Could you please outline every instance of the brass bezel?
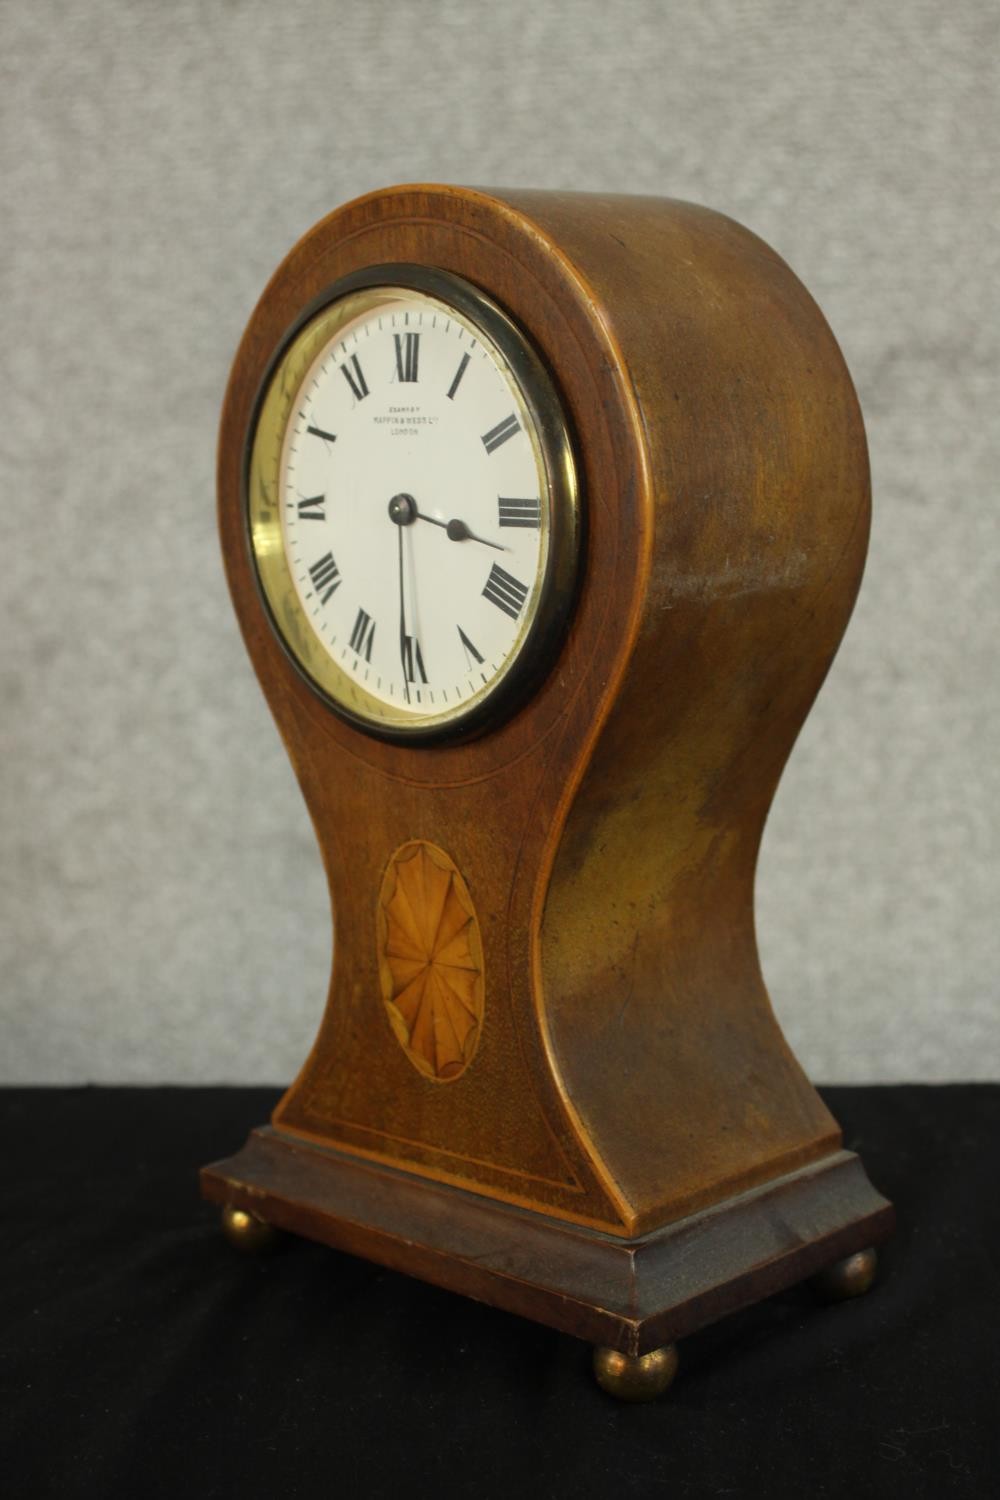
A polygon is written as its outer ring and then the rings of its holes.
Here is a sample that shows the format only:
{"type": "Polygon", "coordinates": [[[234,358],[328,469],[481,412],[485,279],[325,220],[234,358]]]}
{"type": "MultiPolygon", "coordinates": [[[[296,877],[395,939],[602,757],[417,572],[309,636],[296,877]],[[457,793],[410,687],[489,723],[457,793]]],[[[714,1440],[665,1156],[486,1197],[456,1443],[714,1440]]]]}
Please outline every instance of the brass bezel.
{"type": "Polygon", "coordinates": [[[277,638],[304,679],[339,716],[375,737],[404,743],[444,741],[483,732],[509,717],[551,669],[573,603],[581,546],[581,506],[570,430],[555,385],[538,354],[511,318],[479,288],[450,272],[403,263],[372,267],[343,278],[312,302],[285,336],[265,376],[247,438],[244,471],[245,511],[250,551],[262,597],[277,638]],[[280,516],[280,472],[286,432],[302,384],[320,354],[346,325],[393,292],[419,293],[474,324],[479,334],[496,352],[509,377],[549,500],[547,546],[542,582],[505,666],[478,694],[453,710],[435,712],[398,708],[370,695],[334,661],[311,625],[299,599],[286,559],[280,516]]]}

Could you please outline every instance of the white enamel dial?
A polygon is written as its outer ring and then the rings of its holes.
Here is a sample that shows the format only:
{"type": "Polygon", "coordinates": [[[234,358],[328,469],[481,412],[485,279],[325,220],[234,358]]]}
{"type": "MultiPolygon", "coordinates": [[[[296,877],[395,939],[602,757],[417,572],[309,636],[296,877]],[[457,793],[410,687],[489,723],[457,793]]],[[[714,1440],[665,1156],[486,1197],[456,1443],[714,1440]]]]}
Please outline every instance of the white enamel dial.
{"type": "Polygon", "coordinates": [[[549,482],[532,411],[507,360],[483,329],[453,307],[414,289],[383,287],[318,350],[300,383],[281,443],[278,498],[282,547],[298,604],[321,649],[362,693],[369,716],[400,713],[419,720],[453,717],[487,694],[509,670],[529,631],[543,590],[551,526],[549,482]]]}

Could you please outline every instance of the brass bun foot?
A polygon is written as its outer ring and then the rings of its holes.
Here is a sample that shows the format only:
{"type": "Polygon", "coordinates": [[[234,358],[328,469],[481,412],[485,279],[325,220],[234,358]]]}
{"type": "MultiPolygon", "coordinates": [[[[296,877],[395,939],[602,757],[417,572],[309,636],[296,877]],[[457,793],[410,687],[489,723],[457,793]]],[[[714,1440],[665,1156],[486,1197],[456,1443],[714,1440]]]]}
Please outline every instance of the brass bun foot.
{"type": "Polygon", "coordinates": [[[606,1347],[595,1347],[593,1355],[593,1368],[596,1381],[604,1391],[619,1400],[631,1402],[649,1401],[663,1394],[674,1380],[678,1366],[678,1354],[676,1345],[668,1344],[640,1356],[633,1357],[606,1347]]]}
{"type": "Polygon", "coordinates": [[[247,1211],[228,1204],[222,1209],[221,1216],[222,1229],[229,1243],[239,1251],[247,1253],[257,1253],[272,1250],[280,1240],[280,1231],[266,1221],[247,1211]]]}
{"type": "Polygon", "coordinates": [[[826,1300],[833,1302],[845,1300],[865,1294],[873,1284],[877,1269],[877,1252],[872,1248],[867,1248],[834,1263],[813,1278],[812,1284],[817,1293],[826,1300]]]}

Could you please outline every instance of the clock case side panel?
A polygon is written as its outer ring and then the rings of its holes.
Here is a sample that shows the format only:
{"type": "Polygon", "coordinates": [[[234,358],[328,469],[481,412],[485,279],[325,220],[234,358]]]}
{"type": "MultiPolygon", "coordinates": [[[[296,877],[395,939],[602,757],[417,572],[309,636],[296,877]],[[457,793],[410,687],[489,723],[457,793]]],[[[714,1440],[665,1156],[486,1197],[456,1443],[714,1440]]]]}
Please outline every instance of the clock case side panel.
{"type": "Polygon", "coordinates": [[[870,494],[866,443],[858,403],[840,351],[815,303],[781,259],[749,232],[719,214],[671,201],[525,195],[513,198],[564,245],[590,283],[624,355],[643,422],[655,494],[655,552],[638,637],[622,687],[569,813],[553,867],[539,943],[539,992],[544,1026],[557,1075],[628,1204],[625,1225],[636,1235],[837,1152],[841,1133],[788,1047],[770,1005],[758,960],[753,913],[754,873],[763,827],[784,763],[839,645],[860,583],[869,532],[870,494]]]}
{"type": "Polygon", "coordinates": [[[605,347],[586,293],[553,246],[502,201],[471,189],[395,189],[345,206],[305,236],[273,278],[247,328],[227,395],[219,452],[219,516],[227,573],[245,643],[305,796],[326,868],[337,934],[327,1007],[311,1055],[272,1116],[280,1135],[582,1223],[622,1232],[623,1208],[613,1179],[552,1076],[534,997],[534,929],[554,840],[633,643],[651,538],[651,498],[637,463],[633,410],[613,353],[605,347]],[[331,713],[292,665],[270,626],[254,576],[243,517],[239,455],[258,392],[275,350],[304,307],[363,266],[424,265],[461,276],[488,293],[526,330],[555,376],[574,428],[587,427],[580,455],[582,487],[590,503],[584,574],[563,648],[528,703],[499,726],[468,742],[414,748],[373,739],[331,713]],[[482,918],[487,985],[484,1029],[474,1064],[446,1085],[419,1076],[393,1035],[381,1001],[375,934],[375,900],[393,851],[412,838],[427,839],[456,861],[482,918]]]}

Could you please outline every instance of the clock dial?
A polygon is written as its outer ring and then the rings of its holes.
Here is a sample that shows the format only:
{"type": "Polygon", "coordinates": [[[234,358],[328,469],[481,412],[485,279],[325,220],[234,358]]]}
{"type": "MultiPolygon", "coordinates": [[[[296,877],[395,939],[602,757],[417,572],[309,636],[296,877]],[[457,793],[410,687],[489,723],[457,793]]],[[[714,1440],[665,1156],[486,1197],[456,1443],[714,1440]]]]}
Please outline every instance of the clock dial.
{"type": "Polygon", "coordinates": [[[344,672],[385,705],[453,711],[481,693],[516,651],[544,577],[549,511],[545,477],[513,379],[494,348],[467,321],[419,294],[389,295],[338,332],[309,369],[287,432],[280,478],[282,537],[296,593],[316,635],[344,672]]]}
{"type": "Polygon", "coordinates": [[[375,285],[337,297],[298,332],[278,364],[261,412],[251,456],[249,502],[252,540],[259,573],[279,634],[306,675],[342,711],[378,732],[401,735],[466,727],[482,720],[485,705],[511,706],[514,689],[536,679],[567,609],[576,545],[576,501],[570,445],[551,385],[536,357],[504,315],[464,284],[442,276],[449,299],[416,286],[375,285]]]}

